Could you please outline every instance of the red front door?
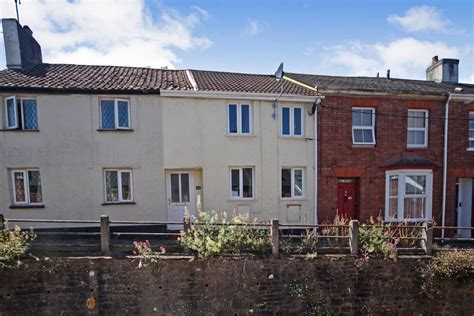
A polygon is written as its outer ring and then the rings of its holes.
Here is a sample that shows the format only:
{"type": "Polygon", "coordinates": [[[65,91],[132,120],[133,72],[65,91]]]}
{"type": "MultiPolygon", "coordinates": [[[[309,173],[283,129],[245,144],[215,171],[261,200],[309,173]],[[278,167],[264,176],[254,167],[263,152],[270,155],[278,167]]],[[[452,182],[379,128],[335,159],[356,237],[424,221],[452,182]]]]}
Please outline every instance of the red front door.
{"type": "Polygon", "coordinates": [[[356,205],[357,207],[357,187],[356,183],[337,183],[337,200],[338,214],[347,218],[353,219],[357,219],[356,205]]]}

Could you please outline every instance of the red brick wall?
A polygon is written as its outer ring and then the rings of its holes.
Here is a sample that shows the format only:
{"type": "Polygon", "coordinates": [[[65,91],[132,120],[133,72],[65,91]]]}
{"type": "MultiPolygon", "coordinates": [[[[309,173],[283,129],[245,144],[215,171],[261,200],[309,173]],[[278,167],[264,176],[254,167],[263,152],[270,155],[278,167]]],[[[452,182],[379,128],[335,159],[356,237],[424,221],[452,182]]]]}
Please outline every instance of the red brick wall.
{"type": "MultiPolygon", "coordinates": [[[[319,159],[320,163],[319,184],[319,221],[329,220],[336,214],[337,202],[336,190],[338,177],[357,177],[359,182],[359,202],[360,220],[365,221],[371,216],[384,215],[385,203],[385,170],[380,166],[395,155],[401,152],[409,152],[430,160],[439,166],[433,171],[433,216],[437,223],[441,223],[443,139],[444,120],[439,118],[444,116],[444,100],[434,101],[425,101],[390,98],[332,97],[328,95],[319,110],[319,159]],[[376,121],[375,125],[376,145],[369,147],[363,147],[352,144],[352,107],[374,107],[376,111],[376,121]],[[429,109],[428,148],[424,149],[407,149],[407,109],[429,109]],[[381,116],[382,113],[394,116],[381,116]]],[[[472,155],[466,156],[466,145],[464,141],[462,147],[450,147],[450,157],[458,157],[450,160],[450,168],[459,167],[466,164],[468,159],[472,167],[472,155]]],[[[451,124],[450,141],[462,135],[467,142],[467,121],[465,121],[466,126],[451,124]]],[[[455,181],[451,177],[448,183],[449,191],[449,198],[448,203],[450,215],[454,214],[454,191],[455,181]]]]}

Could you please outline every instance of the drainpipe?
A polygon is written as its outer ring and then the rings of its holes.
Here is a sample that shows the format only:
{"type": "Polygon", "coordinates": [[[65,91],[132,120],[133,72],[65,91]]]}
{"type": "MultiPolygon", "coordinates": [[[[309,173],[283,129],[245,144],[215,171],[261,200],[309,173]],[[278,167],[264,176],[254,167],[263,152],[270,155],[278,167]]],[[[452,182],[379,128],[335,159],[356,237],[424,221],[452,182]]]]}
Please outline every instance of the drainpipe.
{"type": "Polygon", "coordinates": [[[314,224],[317,225],[318,223],[318,130],[317,126],[318,116],[318,106],[316,105],[313,117],[314,125],[314,224]]]}
{"type": "MultiPolygon", "coordinates": [[[[445,106],[445,118],[444,135],[444,139],[443,162],[443,185],[442,208],[442,226],[445,227],[446,209],[446,201],[447,181],[447,163],[448,141],[448,131],[449,119],[448,121],[449,115],[449,103],[452,97],[452,93],[449,93],[445,106]]],[[[444,227],[441,231],[441,238],[445,238],[445,230],[444,227]]]]}

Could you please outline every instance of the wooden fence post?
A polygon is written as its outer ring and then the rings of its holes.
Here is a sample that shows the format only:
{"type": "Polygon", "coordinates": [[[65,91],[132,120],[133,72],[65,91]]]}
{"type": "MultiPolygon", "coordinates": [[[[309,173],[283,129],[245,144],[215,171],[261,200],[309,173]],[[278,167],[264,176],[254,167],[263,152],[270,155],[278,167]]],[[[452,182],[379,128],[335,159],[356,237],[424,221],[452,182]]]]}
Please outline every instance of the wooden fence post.
{"type": "Polygon", "coordinates": [[[3,214],[0,214],[0,232],[4,230],[5,228],[5,220],[3,214]]]}
{"type": "Polygon", "coordinates": [[[279,253],[279,220],[277,219],[272,219],[271,222],[271,235],[272,251],[272,255],[273,255],[277,256],[279,253]]]}
{"type": "Polygon", "coordinates": [[[357,220],[351,220],[349,223],[350,227],[349,228],[349,241],[350,251],[351,255],[356,255],[358,254],[359,234],[359,221],[357,220]]]}
{"type": "Polygon", "coordinates": [[[109,216],[107,215],[101,215],[100,220],[100,233],[101,247],[101,251],[103,255],[108,255],[110,252],[110,223],[109,216]]]}
{"type": "Polygon", "coordinates": [[[426,255],[430,255],[432,254],[433,240],[433,223],[431,222],[423,222],[422,235],[421,245],[426,255]]]}

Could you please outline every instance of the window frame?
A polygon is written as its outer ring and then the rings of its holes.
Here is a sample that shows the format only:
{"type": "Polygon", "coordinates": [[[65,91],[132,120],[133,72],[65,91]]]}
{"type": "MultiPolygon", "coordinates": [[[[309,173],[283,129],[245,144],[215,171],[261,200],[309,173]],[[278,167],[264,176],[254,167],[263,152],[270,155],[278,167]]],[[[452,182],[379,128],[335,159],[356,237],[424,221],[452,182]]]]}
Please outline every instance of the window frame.
{"type": "Polygon", "coordinates": [[[470,131],[474,131],[474,129],[472,129],[470,128],[470,124],[472,120],[471,119],[471,115],[472,115],[474,119],[474,111],[470,111],[469,113],[468,126],[468,151],[474,151],[474,146],[472,147],[471,148],[471,143],[472,141],[474,145],[474,137],[470,137],[470,131]]]}
{"type": "Polygon", "coordinates": [[[37,130],[39,125],[38,122],[38,117],[36,117],[37,124],[37,128],[33,129],[29,129],[25,128],[25,119],[24,121],[25,116],[24,105],[23,101],[26,100],[32,100],[36,102],[36,109],[37,107],[37,101],[35,98],[31,98],[26,97],[22,98],[19,98],[20,102],[20,106],[21,112],[20,110],[21,120],[21,129],[24,130],[37,130]]]}
{"type": "Polygon", "coordinates": [[[132,129],[131,124],[131,106],[130,101],[129,99],[113,98],[101,98],[99,101],[99,121],[100,129],[105,130],[130,130],[132,129]],[[114,103],[114,128],[104,128],[103,126],[102,113],[102,101],[113,101],[114,103]],[[127,103],[128,115],[128,127],[120,127],[119,124],[118,103],[120,102],[125,102],[127,103]]]}
{"type": "Polygon", "coordinates": [[[247,166],[237,167],[234,166],[229,168],[229,195],[231,200],[255,200],[255,168],[251,166],[247,166]],[[252,171],[252,197],[243,197],[243,169],[251,169],[252,171]],[[239,170],[239,196],[233,196],[232,193],[232,171],[234,170],[239,170]]]}
{"type": "Polygon", "coordinates": [[[354,123],[351,115],[351,119],[352,137],[352,144],[355,145],[376,145],[375,131],[376,109],[373,107],[352,107],[351,110],[351,114],[354,113],[355,110],[361,110],[359,111],[370,110],[372,113],[372,124],[369,128],[369,126],[354,126],[354,123]],[[373,142],[357,142],[355,141],[354,132],[355,129],[360,130],[368,130],[370,129],[372,133],[373,142]]]}
{"type": "Polygon", "coordinates": [[[249,103],[228,103],[227,106],[227,135],[232,136],[252,136],[253,134],[253,106],[249,103]],[[242,106],[244,105],[249,106],[249,132],[242,132],[242,120],[243,122],[242,113],[242,106]],[[230,131],[230,106],[236,106],[237,129],[235,133],[230,131]]]}
{"type": "Polygon", "coordinates": [[[305,136],[305,108],[300,106],[294,106],[284,105],[280,107],[280,137],[287,138],[304,138],[305,136]],[[295,119],[294,111],[296,109],[300,109],[301,111],[301,134],[295,134],[295,126],[294,121],[295,123],[294,117],[295,119]],[[284,134],[283,131],[283,126],[284,122],[283,119],[283,109],[285,109],[288,108],[289,110],[289,134],[284,134]]]}
{"type": "Polygon", "coordinates": [[[427,148],[428,146],[429,121],[429,110],[423,109],[408,109],[407,112],[407,148],[427,148]],[[409,127],[408,125],[408,121],[410,117],[410,112],[418,112],[425,113],[425,127],[422,128],[418,127],[409,127]],[[408,133],[411,131],[424,131],[424,144],[419,145],[417,144],[409,144],[408,139],[408,133]]]}
{"type": "Polygon", "coordinates": [[[18,111],[17,100],[16,96],[9,96],[11,97],[6,97],[4,101],[5,105],[5,121],[7,129],[19,129],[18,115],[18,111]],[[13,102],[15,113],[15,125],[10,126],[9,124],[8,107],[8,100],[13,100],[13,102]]]}
{"type": "Polygon", "coordinates": [[[386,171],[385,186],[385,222],[409,222],[432,221],[432,210],[433,188],[433,171],[429,169],[402,169],[398,170],[394,170],[386,171]],[[423,197],[420,195],[406,194],[406,176],[426,176],[426,193],[424,194],[425,200],[425,218],[404,218],[405,211],[404,208],[404,202],[405,198],[415,197],[423,197]],[[395,196],[390,196],[390,187],[389,178],[394,175],[398,175],[397,218],[390,218],[389,202],[390,198],[395,196]]]}
{"type": "Polygon", "coordinates": [[[13,205],[18,206],[27,206],[31,205],[33,206],[44,205],[43,198],[43,187],[41,183],[41,202],[31,202],[29,183],[29,178],[28,171],[36,171],[40,172],[40,178],[41,174],[39,168],[32,168],[20,169],[16,168],[14,169],[10,169],[12,183],[12,187],[13,205]],[[15,186],[15,180],[14,173],[23,173],[24,186],[25,196],[25,201],[23,202],[17,201],[16,197],[15,186]]]}
{"type": "Polygon", "coordinates": [[[132,169],[121,169],[107,168],[103,170],[104,192],[104,204],[117,204],[134,202],[134,195],[133,188],[134,190],[133,181],[133,174],[132,169]],[[108,201],[107,198],[107,191],[106,172],[117,172],[117,176],[118,194],[119,199],[116,201],[108,201]],[[122,197],[122,179],[121,174],[124,173],[129,173],[130,175],[130,192],[131,198],[126,200],[125,201],[122,197]]]}
{"type": "Polygon", "coordinates": [[[305,168],[303,167],[282,167],[280,171],[280,199],[283,200],[301,200],[306,198],[306,181],[305,168]],[[283,186],[281,175],[284,169],[289,169],[291,175],[290,179],[291,197],[282,197],[283,189],[282,184],[283,186]],[[295,172],[296,170],[300,170],[302,174],[302,195],[300,196],[295,196],[295,172]]]}

